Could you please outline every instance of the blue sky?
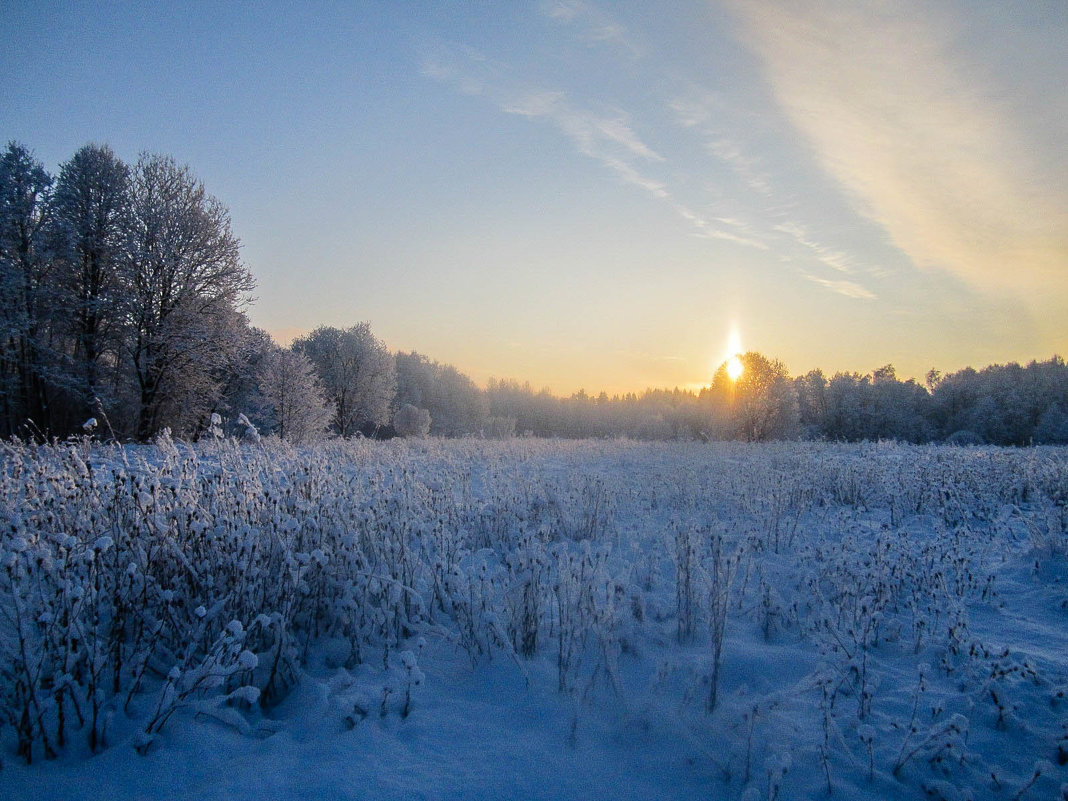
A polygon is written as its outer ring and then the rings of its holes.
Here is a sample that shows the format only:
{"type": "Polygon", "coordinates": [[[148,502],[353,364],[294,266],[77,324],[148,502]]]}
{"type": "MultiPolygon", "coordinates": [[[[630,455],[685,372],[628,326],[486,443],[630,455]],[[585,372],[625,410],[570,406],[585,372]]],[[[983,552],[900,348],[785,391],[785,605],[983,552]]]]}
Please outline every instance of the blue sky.
{"type": "Polygon", "coordinates": [[[934,2],[578,2],[309,3],[63,4],[6,2],[0,9],[7,42],[0,56],[0,136],[26,143],[52,171],[86,141],[106,142],[131,163],[144,150],[170,154],[191,166],[230,211],[258,286],[251,319],[283,340],[321,324],[348,325],[365,319],[389,345],[454,364],[477,379],[513,377],[560,392],[701,386],[724,356],[729,330],[737,325],[743,346],[782,359],[794,375],[815,367],[865,372],[891,361],[903,376],[1068,353],[1068,3],[934,2]]]}

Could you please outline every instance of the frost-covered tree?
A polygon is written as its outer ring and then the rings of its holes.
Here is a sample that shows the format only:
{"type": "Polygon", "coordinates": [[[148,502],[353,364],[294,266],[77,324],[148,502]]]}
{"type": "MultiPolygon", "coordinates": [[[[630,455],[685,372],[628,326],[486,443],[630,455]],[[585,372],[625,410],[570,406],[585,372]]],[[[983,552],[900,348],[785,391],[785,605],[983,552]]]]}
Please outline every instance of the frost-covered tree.
{"type": "Polygon", "coordinates": [[[130,234],[126,269],[128,346],[137,396],[136,435],[144,440],[166,425],[177,431],[190,431],[212,407],[218,391],[218,369],[226,360],[226,352],[240,344],[235,334],[235,318],[255,283],[240,260],[238,239],[232,232],[228,212],[186,168],[167,156],[143,155],[134,170],[130,234]]]}
{"type": "Polygon", "coordinates": [[[483,435],[488,438],[493,439],[507,439],[515,436],[516,422],[516,417],[491,416],[486,418],[484,425],[483,435]]]}
{"type": "Polygon", "coordinates": [[[927,441],[931,437],[930,408],[930,396],[927,389],[912,379],[900,381],[892,364],[875,369],[871,374],[847,373],[836,373],[827,384],[824,394],[825,410],[818,432],[828,439],[852,441],[888,439],[915,442],[927,441]]]}
{"type": "Polygon", "coordinates": [[[489,402],[490,416],[498,418],[510,418],[515,421],[514,430],[522,435],[547,436],[567,436],[566,423],[562,410],[562,400],[553,396],[547,389],[536,392],[528,382],[522,384],[512,379],[504,379],[498,380],[491,377],[487,383],[486,395],[489,402]]]}
{"type": "Polygon", "coordinates": [[[0,384],[4,434],[22,432],[28,423],[31,430],[47,432],[50,428],[49,373],[54,371],[55,360],[50,353],[50,321],[54,305],[53,261],[48,250],[52,179],[43,166],[25,146],[11,141],[0,157],[0,384]]]}
{"type": "Polygon", "coordinates": [[[211,410],[217,413],[229,424],[226,428],[239,434],[245,427],[237,425],[237,418],[242,414],[258,429],[269,432],[272,425],[270,408],[263,396],[260,386],[260,377],[270,352],[278,347],[266,331],[248,324],[243,315],[234,320],[234,333],[237,343],[236,347],[226,349],[224,353],[226,358],[219,367],[220,391],[215,405],[211,410]]]}
{"type": "Polygon", "coordinates": [[[1042,415],[1034,432],[1034,440],[1036,444],[1061,445],[1068,445],[1068,416],[1055,401],[1042,415]]]}
{"type": "Polygon", "coordinates": [[[726,362],[719,367],[713,379],[711,394],[714,404],[714,422],[724,435],[746,441],[763,441],[773,439],[790,439],[798,436],[800,423],[797,393],[782,361],[771,360],[759,353],[748,352],[740,357],[743,367],[741,375],[733,381],[728,374],[726,362]]]}
{"type": "Polygon", "coordinates": [[[869,387],[870,393],[866,410],[867,430],[865,438],[873,440],[886,439],[915,442],[920,442],[930,439],[926,415],[929,398],[927,390],[912,379],[902,381],[897,378],[896,371],[892,365],[888,364],[872,372],[869,387]]]}
{"type": "Polygon", "coordinates": [[[346,329],[322,326],[294,342],[293,348],[307,357],[314,364],[328,397],[335,409],[334,425],[336,433],[342,437],[349,437],[365,430],[369,433],[390,421],[390,410],[396,389],[396,371],[394,358],[383,343],[372,334],[368,323],[363,322],[346,329]]]}
{"type": "Polygon", "coordinates": [[[394,415],[393,422],[394,429],[399,436],[406,437],[426,437],[431,427],[431,417],[428,410],[419,408],[407,403],[400,407],[394,415]]]}
{"type": "Polygon", "coordinates": [[[428,410],[431,418],[431,433],[437,436],[460,436],[479,432],[488,414],[488,401],[484,392],[467,376],[451,365],[443,365],[417,353],[396,353],[397,391],[393,408],[398,411],[405,403],[428,410]]]}
{"type": "Polygon", "coordinates": [[[113,393],[120,352],[123,292],[121,272],[130,220],[130,170],[109,147],[91,144],[83,147],[61,167],[53,199],[60,298],[64,329],[69,341],[73,390],[78,415],[83,419],[97,414],[96,398],[113,393]],[[111,373],[110,383],[101,377],[101,373],[105,369],[111,373]]]}
{"type": "Polygon", "coordinates": [[[266,353],[259,375],[259,385],[267,410],[271,431],[284,440],[297,444],[302,444],[323,438],[329,430],[334,414],[312,362],[301,351],[275,346],[266,353]]]}
{"type": "Polygon", "coordinates": [[[823,427],[823,433],[829,440],[860,440],[866,438],[866,429],[862,396],[870,382],[868,377],[855,373],[846,373],[838,372],[828,382],[826,393],[826,410],[823,427]]]}
{"type": "Polygon", "coordinates": [[[970,367],[942,377],[931,393],[928,416],[935,434],[947,438],[959,431],[971,432],[987,443],[1001,445],[1025,445],[1043,440],[1057,430],[1057,414],[1049,410],[1055,406],[1062,410],[1068,407],[1068,367],[1060,357],[1054,356],[1046,362],[1032,361],[1025,367],[1015,363],[990,366],[978,371],[970,367]]]}
{"type": "Polygon", "coordinates": [[[795,379],[795,387],[798,397],[800,419],[804,435],[810,438],[818,437],[824,433],[823,429],[827,412],[827,380],[821,370],[815,369],[795,379]]]}

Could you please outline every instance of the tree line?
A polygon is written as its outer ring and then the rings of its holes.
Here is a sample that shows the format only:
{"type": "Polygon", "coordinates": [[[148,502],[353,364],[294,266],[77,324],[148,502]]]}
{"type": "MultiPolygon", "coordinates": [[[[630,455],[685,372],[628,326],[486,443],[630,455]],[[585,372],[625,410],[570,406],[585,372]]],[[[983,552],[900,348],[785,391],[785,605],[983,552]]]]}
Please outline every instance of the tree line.
{"type": "Polygon", "coordinates": [[[52,176],[26,147],[12,141],[0,157],[0,435],[42,439],[90,432],[123,440],[148,440],[165,430],[187,438],[232,433],[253,437],[273,435],[298,444],[328,436],[458,436],[627,437],[641,439],[796,439],[938,441],[1008,445],[1068,443],[1068,369],[1062,359],[968,369],[944,376],[932,369],[923,384],[898,378],[891,364],[866,374],[813,372],[790,378],[783,364],[756,352],[742,355],[743,374],[732,381],[723,364],[702,391],[651,390],[638,394],[558,397],[511,380],[491,380],[484,390],[457,369],[415,353],[391,353],[364,322],[345,329],[323,326],[282,348],[246,317],[254,286],[226,209],[188,168],[168,156],[145,154],[128,166],[106,145],[86,144],[52,176]]]}
{"type": "Polygon", "coordinates": [[[725,364],[718,368],[709,386],[698,391],[654,390],[611,397],[578,392],[564,399],[513,381],[490,381],[486,391],[492,415],[515,421],[515,432],[543,436],[576,437],[625,437],[650,440],[703,439],[757,441],[796,439],[843,441],[893,440],[916,443],[939,442],[1006,445],[1068,444],[1068,367],[1060,356],[1027,364],[993,365],[979,371],[969,368],[947,375],[931,370],[924,383],[899,379],[891,364],[866,374],[839,372],[827,377],[820,369],[792,378],[781,362],[751,351],[740,356],[744,371],[735,382],[729,378],[725,364]]]}

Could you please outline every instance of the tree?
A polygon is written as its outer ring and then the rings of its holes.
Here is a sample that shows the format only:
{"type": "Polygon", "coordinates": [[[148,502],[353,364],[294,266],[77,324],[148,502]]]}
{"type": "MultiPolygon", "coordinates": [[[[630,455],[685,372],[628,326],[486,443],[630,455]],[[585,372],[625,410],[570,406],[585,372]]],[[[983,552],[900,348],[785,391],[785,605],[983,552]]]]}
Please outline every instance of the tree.
{"type": "Polygon", "coordinates": [[[396,353],[397,390],[393,409],[398,410],[406,403],[428,410],[431,418],[431,433],[437,436],[460,436],[479,432],[488,414],[488,401],[484,392],[467,376],[451,365],[441,365],[417,353],[396,353]]]}
{"type": "Polygon", "coordinates": [[[340,437],[349,437],[365,429],[369,432],[390,421],[390,409],[396,390],[396,370],[394,358],[382,342],[373,335],[367,322],[363,322],[346,329],[322,326],[293,343],[294,350],[304,354],[314,364],[327,395],[335,408],[334,428],[340,437]]]}
{"type": "Polygon", "coordinates": [[[948,437],[959,431],[972,432],[990,444],[1005,445],[1025,445],[1058,436],[1058,411],[1050,411],[1055,405],[1059,411],[1068,408],[1068,368],[1060,357],[1054,356],[1046,362],[1031,361],[1025,368],[1016,363],[989,366],[979,371],[969,368],[947,375],[938,382],[931,394],[927,415],[935,434],[948,437]]]}
{"type": "Polygon", "coordinates": [[[394,415],[393,422],[394,429],[399,436],[406,437],[426,437],[431,427],[431,416],[427,410],[418,408],[407,403],[401,406],[394,415]]]}
{"type": "Polygon", "coordinates": [[[826,394],[827,408],[823,432],[829,439],[841,441],[860,440],[865,438],[867,429],[866,425],[863,398],[870,383],[869,378],[856,373],[845,373],[839,372],[832,376],[828,384],[826,394]]]}
{"type": "Polygon", "coordinates": [[[333,409],[320,382],[313,364],[303,353],[274,345],[265,356],[259,376],[259,386],[267,408],[271,431],[282,439],[295,444],[302,444],[322,439],[330,427],[333,417],[333,409]]]}
{"type": "Polygon", "coordinates": [[[508,439],[514,436],[516,425],[516,418],[512,417],[490,416],[485,419],[483,435],[487,438],[494,439],[508,439]]]}
{"type": "Polygon", "coordinates": [[[255,282],[240,260],[238,238],[232,233],[228,212],[185,167],[166,156],[144,155],[138,162],[133,178],[130,235],[125,273],[127,298],[126,315],[130,333],[128,348],[138,397],[135,433],[144,440],[166,425],[179,431],[192,429],[211,409],[219,389],[218,369],[225,361],[227,351],[239,345],[234,326],[255,282]]]}
{"type": "Polygon", "coordinates": [[[822,434],[827,412],[827,381],[822,371],[818,369],[813,369],[806,374],[795,379],[795,386],[798,398],[799,406],[800,421],[805,434],[809,438],[814,438],[822,434]]]}
{"type": "Polygon", "coordinates": [[[721,433],[751,442],[775,439],[788,439],[796,437],[799,431],[799,416],[797,392],[782,361],[771,360],[759,353],[750,351],[740,357],[743,367],[741,375],[734,382],[729,378],[726,362],[715,373],[711,389],[717,423],[721,433]]]}
{"type": "Polygon", "coordinates": [[[237,418],[242,414],[259,430],[269,433],[273,425],[272,410],[264,396],[260,385],[266,362],[272,351],[279,348],[269,334],[262,329],[249,325],[243,314],[233,320],[235,330],[233,334],[236,346],[225,348],[224,358],[217,367],[219,378],[219,390],[211,411],[216,412],[233,426],[245,427],[237,423],[237,418]]]}
{"type": "Polygon", "coordinates": [[[119,362],[122,289],[121,271],[130,219],[130,170],[108,147],[89,144],[83,147],[61,168],[53,199],[62,298],[59,304],[64,314],[64,326],[71,339],[72,379],[77,400],[86,418],[96,413],[96,400],[103,394],[100,379],[101,363],[105,361],[115,372],[119,362]]]}
{"type": "Polygon", "coordinates": [[[47,247],[52,179],[28,149],[12,141],[0,157],[0,387],[3,391],[4,433],[15,433],[29,420],[33,429],[46,432],[51,428],[48,387],[49,371],[55,361],[49,352],[50,321],[54,298],[52,272],[53,264],[47,247]]]}
{"type": "Polygon", "coordinates": [[[1068,445],[1068,416],[1056,402],[1046,409],[1039,421],[1034,433],[1034,440],[1037,444],[1060,445],[1068,445]]]}

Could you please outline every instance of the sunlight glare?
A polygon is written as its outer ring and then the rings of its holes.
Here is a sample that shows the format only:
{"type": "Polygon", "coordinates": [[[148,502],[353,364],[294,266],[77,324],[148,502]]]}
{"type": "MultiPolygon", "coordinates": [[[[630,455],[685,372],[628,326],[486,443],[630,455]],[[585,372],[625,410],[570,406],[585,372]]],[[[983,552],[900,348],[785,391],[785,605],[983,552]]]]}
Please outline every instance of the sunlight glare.
{"type": "Polygon", "coordinates": [[[742,352],[740,336],[737,326],[733,325],[728,338],[728,343],[726,355],[726,368],[728,376],[731,381],[736,381],[742,374],[744,370],[744,365],[739,357],[742,352]]]}
{"type": "Polygon", "coordinates": [[[727,374],[731,381],[736,381],[742,374],[744,370],[744,366],[741,360],[738,356],[732,356],[727,362],[727,374]]]}
{"type": "Polygon", "coordinates": [[[739,355],[743,352],[738,328],[735,324],[731,329],[728,339],[726,357],[728,359],[739,355]]]}

